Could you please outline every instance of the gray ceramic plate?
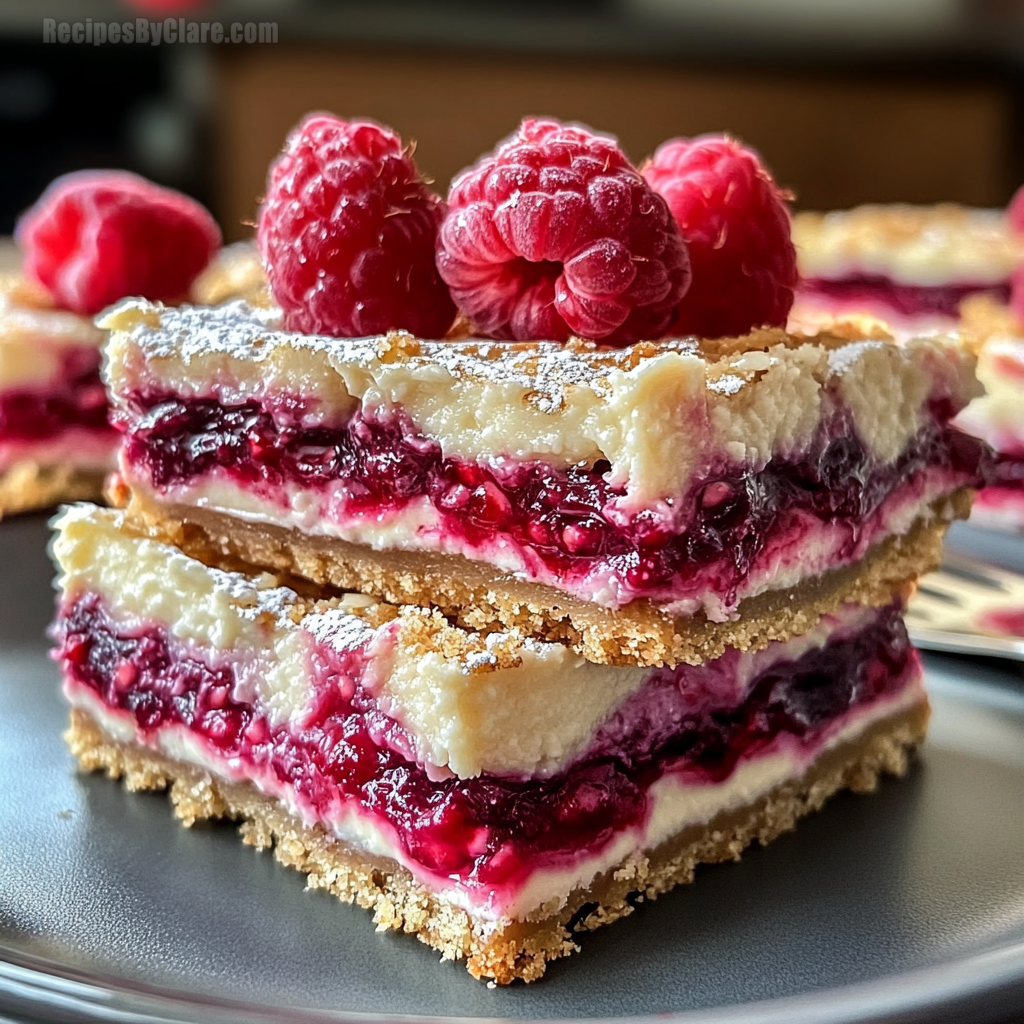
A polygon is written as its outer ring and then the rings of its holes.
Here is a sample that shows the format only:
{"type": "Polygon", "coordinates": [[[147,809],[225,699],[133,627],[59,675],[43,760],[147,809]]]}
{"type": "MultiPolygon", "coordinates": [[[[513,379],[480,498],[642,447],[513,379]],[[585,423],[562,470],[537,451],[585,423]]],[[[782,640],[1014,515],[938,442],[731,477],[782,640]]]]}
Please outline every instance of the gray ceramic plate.
{"type": "Polygon", "coordinates": [[[351,1020],[442,1017],[544,1020],[667,1016],[680,1022],[979,1022],[999,1020],[1024,1006],[1024,689],[1007,666],[935,657],[928,661],[936,714],[931,741],[909,779],[885,784],[874,797],[844,796],[766,849],[751,850],[739,864],[702,869],[695,884],[639,909],[631,918],[582,939],[583,953],[553,965],[541,984],[490,990],[410,937],[375,932],[368,914],[304,889],[301,877],[241,844],[230,826],[180,828],[160,795],[134,795],[102,777],[79,777],[59,737],[66,717],[42,633],[52,607],[42,518],[0,523],[0,1019],[144,1021],[351,1020]]]}

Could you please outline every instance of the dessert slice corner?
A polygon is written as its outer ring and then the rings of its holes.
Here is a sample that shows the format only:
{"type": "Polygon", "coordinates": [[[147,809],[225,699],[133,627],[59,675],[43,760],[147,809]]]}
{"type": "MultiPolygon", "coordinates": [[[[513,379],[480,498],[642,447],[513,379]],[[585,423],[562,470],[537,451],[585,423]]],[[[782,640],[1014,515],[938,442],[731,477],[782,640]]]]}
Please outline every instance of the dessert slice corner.
{"type": "Polygon", "coordinates": [[[509,632],[484,635],[452,625],[436,611],[384,606],[362,595],[308,598],[273,577],[217,570],[141,533],[123,513],[80,506],[61,513],[53,550],[61,571],[56,650],[72,710],[68,741],[82,768],[121,777],[130,789],[166,789],[183,823],[218,816],[240,820],[245,840],[308,874],[309,884],[373,910],[378,927],[412,933],[448,958],[465,959],[471,974],[503,983],[540,978],[547,962],[574,951],[576,934],[631,913],[636,903],[693,880],[695,865],[735,859],[754,840],[767,843],[840,790],[871,791],[882,774],[902,775],[929,717],[918,658],[906,637],[898,600],[881,609],[848,604],[800,636],[751,653],[732,650],[712,664],[669,668],[594,665],[561,645],[509,632]]]}

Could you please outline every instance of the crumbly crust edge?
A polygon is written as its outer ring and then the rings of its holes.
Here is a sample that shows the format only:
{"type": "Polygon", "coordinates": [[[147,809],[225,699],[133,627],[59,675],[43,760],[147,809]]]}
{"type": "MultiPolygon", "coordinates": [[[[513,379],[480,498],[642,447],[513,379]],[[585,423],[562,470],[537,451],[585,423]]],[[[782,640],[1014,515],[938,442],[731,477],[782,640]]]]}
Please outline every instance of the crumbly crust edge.
{"type": "Polygon", "coordinates": [[[930,711],[925,698],[920,703],[870,727],[861,737],[823,753],[801,778],[785,783],[745,808],[720,814],[705,826],[690,826],[654,850],[632,855],[584,889],[573,892],[564,906],[551,912],[541,907],[526,920],[509,923],[497,930],[431,893],[393,861],[372,857],[317,828],[305,827],[252,785],[231,783],[140,746],[117,742],[106,735],[87,711],[73,708],[66,740],[83,771],[105,771],[110,778],[124,778],[128,790],[168,790],[176,815],[186,827],[201,819],[225,817],[241,820],[242,841],[261,849],[272,848],[278,861],[308,874],[307,888],[324,889],[343,900],[372,910],[378,930],[405,931],[441,952],[443,959],[464,959],[471,976],[494,979],[499,984],[539,979],[549,962],[578,950],[572,933],[595,929],[632,913],[637,903],[692,881],[697,864],[740,859],[742,851],[755,840],[763,845],[792,828],[800,817],[818,809],[837,791],[873,792],[882,774],[905,775],[911,753],[924,738],[930,711]]]}
{"type": "Polygon", "coordinates": [[[753,651],[807,632],[822,615],[835,612],[842,603],[854,602],[877,607],[890,603],[913,580],[940,565],[943,536],[951,520],[968,516],[973,492],[966,487],[933,504],[930,517],[920,519],[906,535],[886,538],[854,565],[832,570],[787,589],[766,592],[741,602],[736,619],[722,623],[710,622],[702,615],[675,618],[642,599],[614,611],[583,601],[547,585],[523,581],[461,556],[402,551],[378,551],[332,538],[317,538],[294,530],[251,522],[209,510],[180,505],[164,505],[136,491],[128,504],[128,515],[138,529],[212,566],[243,564],[303,578],[318,585],[362,592],[391,603],[437,607],[458,625],[483,632],[513,628],[526,635],[568,645],[592,663],[622,665],[698,664],[721,656],[728,647],[753,651]]]}
{"type": "Polygon", "coordinates": [[[0,517],[53,507],[64,502],[85,500],[98,501],[102,496],[105,473],[80,469],[69,462],[42,464],[29,460],[17,461],[0,473],[0,517]]]}

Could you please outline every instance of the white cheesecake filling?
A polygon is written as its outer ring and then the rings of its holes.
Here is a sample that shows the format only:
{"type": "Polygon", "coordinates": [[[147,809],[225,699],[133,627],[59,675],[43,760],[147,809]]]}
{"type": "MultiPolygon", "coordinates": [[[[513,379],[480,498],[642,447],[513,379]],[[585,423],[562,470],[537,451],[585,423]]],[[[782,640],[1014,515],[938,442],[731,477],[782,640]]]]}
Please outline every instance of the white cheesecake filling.
{"type": "Polygon", "coordinates": [[[302,425],[344,425],[358,409],[368,416],[401,413],[448,457],[472,461],[539,461],[558,469],[607,459],[611,486],[624,489],[623,510],[646,508],[686,493],[693,478],[716,458],[753,465],[803,449],[825,421],[842,408],[873,455],[883,463],[897,457],[928,415],[921,396],[949,396],[958,408],[976,394],[972,356],[953,338],[912,339],[900,345],[875,341],[787,339],[782,332],[764,331],[706,358],[696,340],[671,340],[610,351],[583,344],[418,341],[402,334],[362,339],[338,339],[282,333],[265,314],[237,302],[212,309],[174,309],[129,299],[100,321],[111,333],[106,370],[118,414],[130,430],[137,416],[130,402],[138,395],[172,395],[182,399],[213,399],[225,405],[256,400],[275,415],[297,416],[302,425]]]}
{"type": "Polygon", "coordinates": [[[129,534],[122,514],[83,505],[67,509],[56,520],[52,551],[61,571],[57,584],[67,603],[89,593],[102,598],[107,615],[130,630],[156,626],[211,666],[230,665],[238,678],[253,682],[237,692],[239,699],[256,702],[275,723],[286,722],[298,730],[315,694],[323,657],[358,650],[366,661],[354,683],[363,686],[408,735],[417,762],[467,778],[484,773],[529,776],[556,771],[584,749],[597,727],[624,698],[642,685],[647,669],[590,664],[564,646],[500,632],[484,637],[448,626],[440,617],[417,608],[391,609],[397,617],[375,628],[351,610],[374,605],[356,594],[331,609],[306,614],[297,595],[268,577],[257,579],[213,570],[168,545],[129,534]]]}
{"type": "Polygon", "coordinates": [[[955,422],[963,429],[987,441],[998,451],[1024,455],[1024,343],[1024,337],[999,332],[986,340],[982,346],[978,357],[977,374],[986,392],[959,414],[955,422]]]}
{"type": "Polygon", "coordinates": [[[103,344],[105,336],[88,318],[57,310],[26,308],[6,301],[0,289],[0,391],[40,387],[60,378],[64,359],[69,349],[79,348],[95,352],[103,344]]]}

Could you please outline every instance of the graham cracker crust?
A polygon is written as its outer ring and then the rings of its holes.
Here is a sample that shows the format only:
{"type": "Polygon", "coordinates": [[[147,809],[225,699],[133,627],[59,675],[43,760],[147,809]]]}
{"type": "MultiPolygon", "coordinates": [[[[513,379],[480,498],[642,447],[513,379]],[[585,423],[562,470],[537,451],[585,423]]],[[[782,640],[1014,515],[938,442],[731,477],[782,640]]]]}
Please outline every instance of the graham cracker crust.
{"type": "Polygon", "coordinates": [[[591,662],[616,665],[698,664],[721,656],[728,646],[750,651],[806,633],[823,614],[833,613],[846,601],[873,606],[887,605],[917,577],[940,566],[943,538],[950,522],[969,515],[973,491],[965,487],[933,504],[929,518],[919,520],[905,536],[887,538],[854,565],[832,570],[788,589],[767,592],[741,602],[736,619],[722,623],[710,622],[702,615],[675,618],[644,599],[614,610],[587,603],[550,586],[526,581],[461,556],[409,551],[378,551],[337,539],[311,536],[296,530],[251,522],[207,509],[162,504],[135,490],[126,510],[138,527],[150,536],[171,543],[190,556],[216,567],[246,565],[302,578],[322,586],[362,592],[391,603],[435,606],[459,626],[484,632],[508,629],[567,645],[591,662]]]}
{"type": "Polygon", "coordinates": [[[515,980],[534,981],[545,973],[547,962],[577,951],[572,932],[591,930],[630,914],[641,899],[653,899],[677,885],[692,882],[696,865],[739,859],[743,850],[755,840],[763,845],[793,827],[800,817],[818,809],[839,790],[873,791],[881,774],[904,775],[909,756],[924,737],[930,710],[925,697],[919,703],[869,727],[859,738],[824,752],[800,779],[787,782],[746,807],[717,815],[709,824],[688,827],[655,849],[628,857],[615,868],[597,877],[589,887],[574,891],[562,908],[540,908],[526,919],[495,927],[436,897],[395,862],[371,856],[337,839],[319,827],[307,828],[251,785],[230,783],[148,749],[111,740],[85,710],[73,708],[66,738],[83,771],[105,770],[111,778],[123,777],[128,790],[168,789],[176,816],[188,827],[199,819],[226,817],[240,820],[243,841],[260,849],[272,848],[278,861],[308,874],[307,888],[327,890],[343,900],[372,910],[378,930],[407,931],[442,953],[442,959],[464,959],[471,976],[507,984],[515,980]]]}
{"type": "Polygon", "coordinates": [[[105,472],[81,470],[68,462],[46,465],[27,460],[17,462],[0,473],[0,517],[35,510],[53,507],[64,502],[84,500],[101,501],[105,472]]]}

